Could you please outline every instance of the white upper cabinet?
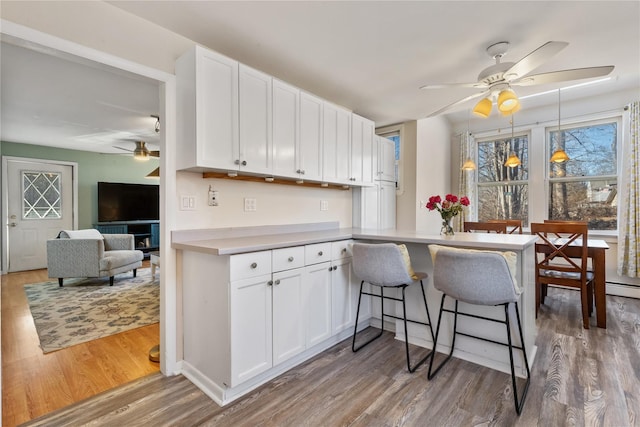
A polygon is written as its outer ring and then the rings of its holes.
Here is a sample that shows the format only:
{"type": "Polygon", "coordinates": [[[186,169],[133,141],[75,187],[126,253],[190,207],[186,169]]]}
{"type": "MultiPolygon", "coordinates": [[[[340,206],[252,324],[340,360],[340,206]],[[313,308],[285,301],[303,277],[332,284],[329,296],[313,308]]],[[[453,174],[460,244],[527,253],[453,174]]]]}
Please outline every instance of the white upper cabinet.
{"type": "Polygon", "coordinates": [[[373,148],[374,122],[352,113],[352,129],[351,152],[351,174],[350,181],[355,185],[365,185],[373,183],[374,168],[373,161],[373,148]]]}
{"type": "Polygon", "coordinates": [[[395,181],[395,143],[387,138],[377,136],[378,142],[378,170],[375,177],[376,180],[391,181],[395,181]]]}
{"type": "Polygon", "coordinates": [[[240,170],[246,170],[255,173],[272,174],[272,77],[242,64],[239,64],[239,150],[238,165],[240,170]]]}
{"type": "Polygon", "coordinates": [[[300,126],[299,141],[297,153],[297,172],[301,178],[316,181],[322,180],[322,160],[323,100],[319,98],[304,92],[300,92],[300,126]]]}
{"type": "Polygon", "coordinates": [[[235,161],[239,159],[238,94],[238,62],[209,50],[196,46],[178,59],[176,63],[177,91],[177,133],[178,145],[176,163],[177,169],[236,169],[235,161]]]}
{"type": "Polygon", "coordinates": [[[273,174],[278,176],[289,177],[297,177],[296,156],[296,148],[299,130],[298,126],[299,100],[300,89],[273,78],[273,174]]]}
{"type": "Polygon", "coordinates": [[[323,181],[336,183],[349,184],[351,138],[351,112],[328,102],[324,102],[323,111],[323,181]]]}

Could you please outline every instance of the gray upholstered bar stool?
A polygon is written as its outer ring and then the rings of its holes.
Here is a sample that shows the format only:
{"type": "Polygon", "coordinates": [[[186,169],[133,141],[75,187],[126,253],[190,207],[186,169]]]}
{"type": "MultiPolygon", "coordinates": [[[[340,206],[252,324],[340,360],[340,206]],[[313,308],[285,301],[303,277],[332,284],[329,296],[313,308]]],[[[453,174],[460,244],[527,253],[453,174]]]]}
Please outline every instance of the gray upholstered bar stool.
{"type": "Polygon", "coordinates": [[[423,279],[427,277],[427,273],[419,273],[413,272],[410,266],[409,256],[405,246],[391,243],[376,244],[354,243],[352,250],[353,255],[352,262],[354,272],[361,282],[356,315],[352,347],[353,352],[356,352],[382,335],[384,318],[389,317],[404,321],[405,347],[408,371],[412,373],[432,355],[433,350],[412,366],[411,365],[409,350],[407,321],[428,326],[432,341],[434,337],[424,288],[423,279]],[[381,308],[381,327],[379,333],[364,343],[356,347],[356,341],[358,320],[362,295],[367,295],[380,298],[381,308]],[[405,291],[408,286],[416,282],[420,283],[424,305],[427,316],[427,322],[408,319],[406,314],[405,291]],[[402,302],[403,317],[384,313],[384,299],[402,302]],[[384,288],[391,288],[402,289],[402,298],[384,295],[384,288]],[[363,291],[365,282],[380,289],[380,294],[363,291]]]}
{"type": "Polygon", "coordinates": [[[507,252],[472,250],[453,248],[430,244],[429,248],[433,259],[434,269],[434,286],[443,293],[440,306],[434,344],[435,351],[440,330],[443,311],[454,315],[451,349],[447,357],[433,370],[434,355],[429,363],[428,378],[432,379],[451,357],[454,350],[456,336],[461,335],[508,347],[515,407],[518,415],[520,415],[530,383],[530,371],[526,353],[517,302],[522,291],[517,285],[514,277],[517,258],[514,252],[507,252]],[[482,319],[506,325],[507,343],[467,334],[457,330],[458,315],[482,319]],[[504,307],[505,321],[458,311],[458,301],[476,305],[504,307]],[[518,397],[513,354],[513,348],[522,350],[527,376],[521,398],[518,397]],[[509,310],[509,304],[514,304],[521,346],[516,346],[512,344],[509,310]],[[455,300],[454,310],[444,308],[446,296],[455,300]]]}

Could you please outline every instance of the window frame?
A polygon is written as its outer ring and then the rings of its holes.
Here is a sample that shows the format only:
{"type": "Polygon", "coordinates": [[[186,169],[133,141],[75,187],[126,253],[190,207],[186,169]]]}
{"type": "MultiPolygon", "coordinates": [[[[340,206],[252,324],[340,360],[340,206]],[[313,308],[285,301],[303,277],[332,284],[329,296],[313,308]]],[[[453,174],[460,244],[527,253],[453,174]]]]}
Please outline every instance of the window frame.
{"type": "Polygon", "coordinates": [[[376,129],[376,135],[386,138],[390,136],[399,136],[399,158],[395,160],[396,172],[396,195],[398,196],[402,195],[404,191],[403,180],[403,162],[402,162],[404,150],[404,128],[403,124],[397,124],[383,127],[376,129]]]}
{"type": "Polygon", "coordinates": [[[479,136],[475,138],[474,143],[475,156],[478,166],[474,172],[475,176],[475,184],[476,188],[475,195],[476,212],[479,217],[480,211],[480,203],[479,201],[481,189],[491,187],[505,187],[509,185],[523,185],[527,187],[527,224],[531,221],[530,204],[531,194],[529,190],[531,186],[531,176],[530,172],[531,166],[531,132],[528,130],[521,130],[505,136],[498,130],[484,136],[479,136]],[[527,151],[527,163],[522,166],[527,169],[527,180],[522,180],[494,181],[480,182],[480,171],[479,144],[484,143],[501,141],[510,139],[516,137],[526,137],[527,151]]]}
{"type": "MultiPolygon", "coordinates": [[[[601,124],[612,123],[616,123],[616,157],[615,162],[616,170],[616,174],[612,175],[602,175],[566,177],[551,178],[552,165],[549,161],[553,152],[551,145],[551,132],[558,131],[558,125],[551,123],[544,125],[544,149],[545,163],[544,186],[545,203],[544,204],[544,218],[548,220],[550,205],[550,199],[551,187],[553,183],[564,182],[587,182],[592,181],[615,180],[618,186],[620,182],[621,165],[623,148],[625,143],[622,138],[622,116],[620,113],[594,117],[577,117],[560,124],[560,130],[564,131],[576,128],[595,126],[601,124]]],[[[620,213],[618,208],[616,211],[616,228],[612,230],[596,229],[591,229],[588,231],[603,235],[618,235],[620,213]]]]}

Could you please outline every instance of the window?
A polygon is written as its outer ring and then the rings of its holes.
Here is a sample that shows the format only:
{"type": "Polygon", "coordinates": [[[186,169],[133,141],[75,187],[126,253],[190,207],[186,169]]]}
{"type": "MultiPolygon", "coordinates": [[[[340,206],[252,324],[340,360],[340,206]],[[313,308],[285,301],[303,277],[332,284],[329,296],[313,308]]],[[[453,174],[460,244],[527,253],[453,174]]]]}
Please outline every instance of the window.
{"type": "Polygon", "coordinates": [[[557,127],[547,129],[547,151],[549,155],[559,148],[563,148],[571,160],[564,163],[549,163],[548,200],[548,219],[587,221],[591,230],[617,230],[617,163],[618,125],[617,121],[609,121],[582,123],[578,126],[561,129],[560,134],[557,127]]]}
{"type": "Polygon", "coordinates": [[[524,225],[528,223],[528,135],[522,135],[501,139],[481,140],[477,141],[478,157],[478,221],[485,221],[496,219],[521,219],[524,225]],[[513,168],[503,165],[511,153],[516,153],[522,164],[513,168]]]}
{"type": "Polygon", "coordinates": [[[382,128],[376,130],[376,134],[377,134],[394,142],[395,146],[395,174],[396,190],[399,195],[402,191],[401,171],[402,169],[401,153],[402,139],[402,125],[395,125],[382,128]]]}
{"type": "Polygon", "coordinates": [[[22,206],[23,219],[57,219],[61,218],[61,174],[57,173],[27,172],[22,172],[23,195],[22,206]]]}

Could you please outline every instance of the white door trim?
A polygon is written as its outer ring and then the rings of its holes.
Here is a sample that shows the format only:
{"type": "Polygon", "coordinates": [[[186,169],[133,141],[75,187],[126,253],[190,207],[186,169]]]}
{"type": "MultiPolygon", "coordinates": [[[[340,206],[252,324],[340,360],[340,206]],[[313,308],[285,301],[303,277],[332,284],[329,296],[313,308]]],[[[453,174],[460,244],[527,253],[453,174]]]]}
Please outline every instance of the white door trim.
{"type": "Polygon", "coordinates": [[[160,252],[163,267],[160,271],[160,370],[165,375],[173,375],[179,373],[178,354],[182,355],[182,346],[178,347],[178,319],[178,304],[181,300],[177,293],[176,250],[171,248],[171,230],[176,228],[176,214],[178,209],[175,159],[176,149],[176,88],[175,75],[140,64],[54,36],[5,20],[0,18],[0,34],[6,36],[51,48],[67,55],[72,55],[137,74],[158,81],[160,85],[160,116],[164,118],[160,134],[161,157],[160,162],[161,175],[160,184],[160,231],[161,241],[160,252]]]}
{"type": "Polygon", "coordinates": [[[40,163],[62,165],[67,166],[71,166],[72,170],[73,197],[72,216],[73,227],[75,230],[78,226],[78,217],[77,213],[78,209],[78,166],[77,162],[60,161],[48,159],[30,158],[7,156],[2,156],[2,214],[2,223],[1,242],[2,246],[1,273],[6,274],[8,270],[9,246],[8,232],[9,216],[8,212],[9,208],[8,176],[8,165],[9,161],[38,162],[40,163]]]}

